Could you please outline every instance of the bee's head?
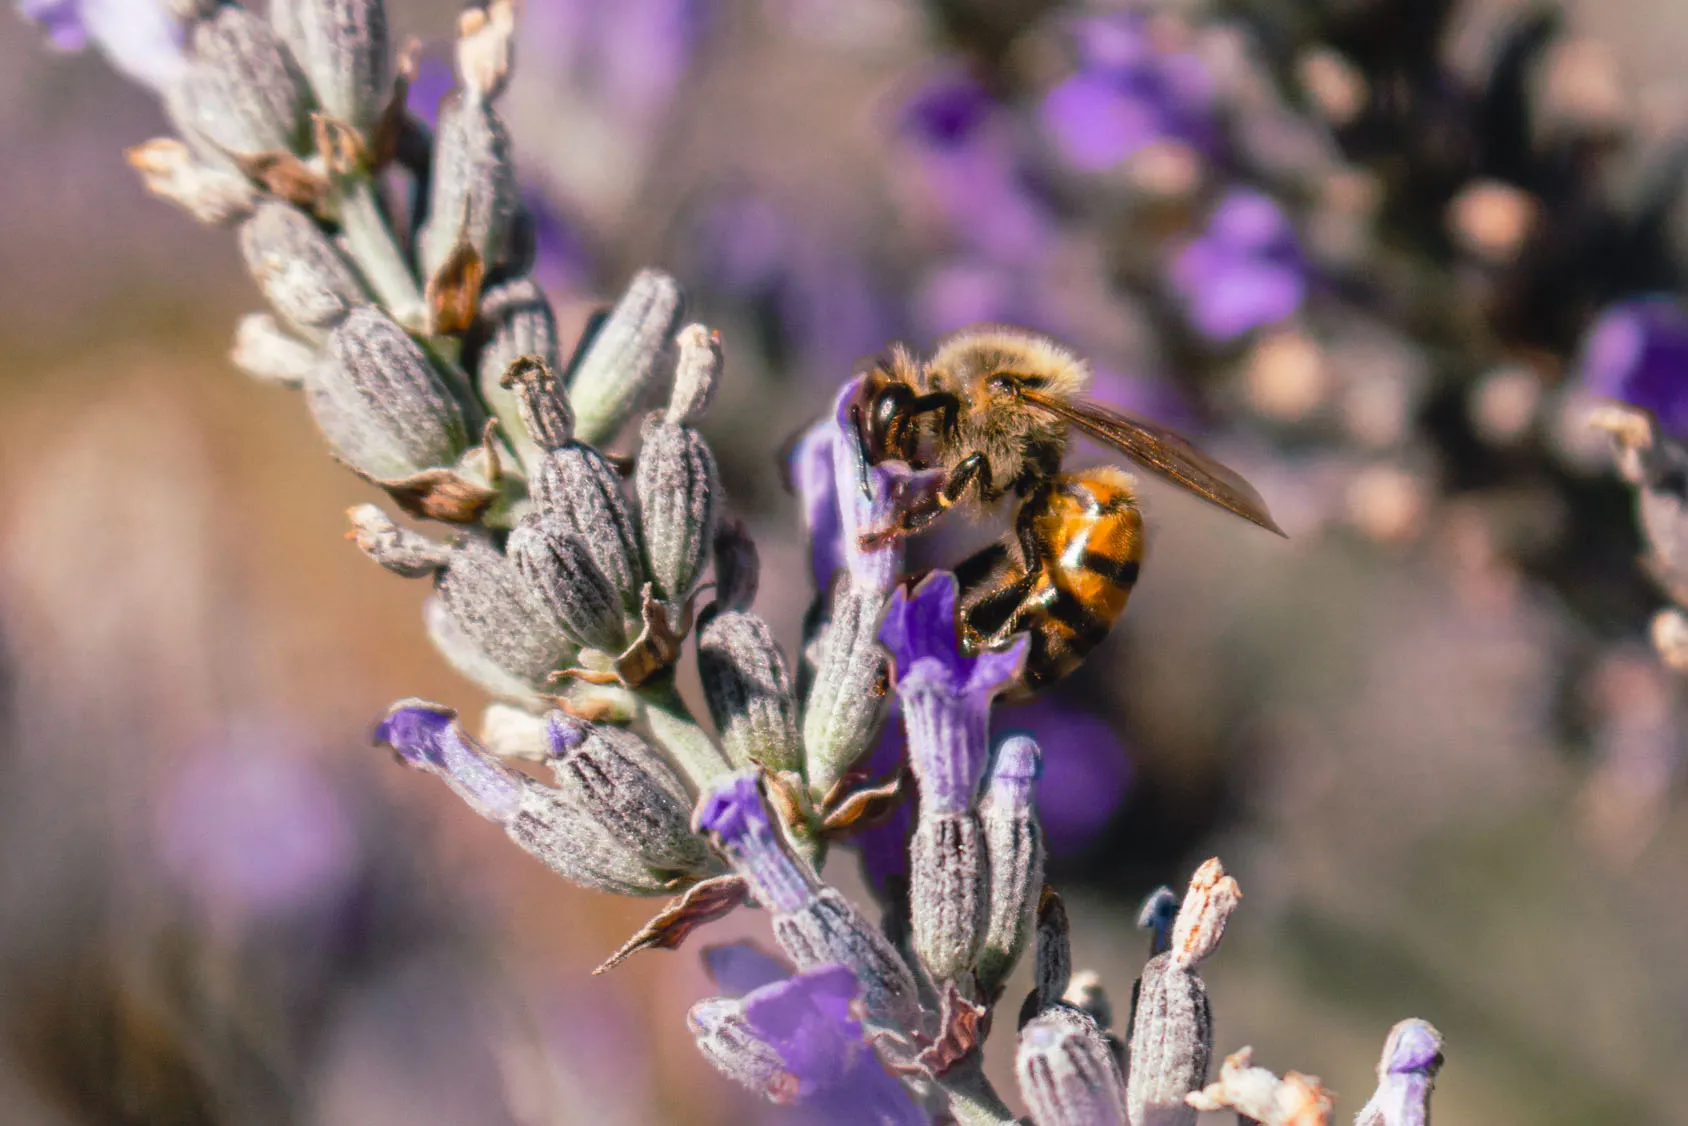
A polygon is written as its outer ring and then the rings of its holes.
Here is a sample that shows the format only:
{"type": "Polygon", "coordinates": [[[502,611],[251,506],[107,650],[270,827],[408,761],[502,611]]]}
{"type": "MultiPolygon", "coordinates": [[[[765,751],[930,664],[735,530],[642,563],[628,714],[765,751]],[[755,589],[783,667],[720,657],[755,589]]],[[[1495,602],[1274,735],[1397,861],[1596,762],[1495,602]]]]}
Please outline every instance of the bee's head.
{"type": "Polygon", "coordinates": [[[867,366],[862,383],[851,406],[851,414],[856,419],[858,435],[870,464],[891,459],[912,460],[917,435],[907,423],[906,408],[918,395],[919,363],[907,349],[900,345],[896,345],[867,366]]]}

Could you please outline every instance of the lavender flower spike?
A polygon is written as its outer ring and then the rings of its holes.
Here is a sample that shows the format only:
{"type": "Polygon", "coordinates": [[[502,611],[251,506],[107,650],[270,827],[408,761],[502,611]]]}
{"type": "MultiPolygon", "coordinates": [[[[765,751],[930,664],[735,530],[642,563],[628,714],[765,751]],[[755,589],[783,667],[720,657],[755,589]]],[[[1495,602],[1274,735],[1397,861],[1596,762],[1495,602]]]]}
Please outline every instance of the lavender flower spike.
{"type": "Polygon", "coordinates": [[[922,1029],[923,1019],[918,987],[912,974],[883,932],[837,891],[821,884],[810,868],[792,854],[772,820],[761,795],[757,771],[747,770],[724,776],[698,806],[693,823],[695,830],[709,833],[735,870],[746,879],[755,900],[771,912],[775,938],[801,971],[836,962],[851,966],[861,984],[867,1020],[904,1035],[922,1029]]]}
{"type": "Polygon", "coordinates": [[[904,712],[911,762],[921,793],[920,812],[911,846],[910,899],[913,945],[929,973],[940,982],[956,980],[973,968],[986,936],[990,878],[978,805],[980,785],[988,754],[989,714],[994,695],[1018,678],[1029,642],[1021,637],[1006,650],[971,656],[962,653],[956,622],[957,583],[952,573],[935,571],[909,596],[899,589],[878,635],[891,651],[896,669],[896,690],[904,712]]]}
{"type": "Polygon", "coordinates": [[[1379,1083],[1372,1097],[1356,1117],[1355,1126],[1430,1126],[1430,1099],[1436,1076],[1443,1062],[1441,1034],[1428,1022],[1415,1018],[1399,1022],[1390,1031],[1378,1067],[1379,1083]]]}

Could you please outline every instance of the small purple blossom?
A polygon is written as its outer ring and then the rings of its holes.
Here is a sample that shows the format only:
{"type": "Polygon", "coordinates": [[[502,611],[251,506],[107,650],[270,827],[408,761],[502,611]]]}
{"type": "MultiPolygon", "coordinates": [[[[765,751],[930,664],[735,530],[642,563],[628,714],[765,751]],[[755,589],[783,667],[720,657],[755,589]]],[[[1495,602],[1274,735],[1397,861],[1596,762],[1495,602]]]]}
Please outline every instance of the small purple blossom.
{"type": "Polygon", "coordinates": [[[611,5],[580,4],[566,0],[536,0],[523,6],[523,49],[553,73],[567,73],[573,83],[589,91],[602,105],[615,107],[635,120],[645,120],[666,105],[685,76],[703,30],[708,9],[696,0],[633,0],[611,5]]]}
{"type": "Polygon", "coordinates": [[[501,821],[514,814],[522,799],[524,776],[502,763],[464,733],[453,710],[418,701],[408,701],[395,705],[375,730],[375,740],[392,748],[406,765],[439,776],[481,815],[501,821]]]}
{"type": "Polygon", "coordinates": [[[1213,87],[1204,67],[1194,55],[1162,50],[1154,44],[1140,15],[1128,14],[1079,20],[1077,33],[1082,68],[1048,92],[1041,107],[1041,122],[1062,158],[1079,171],[1092,172],[1110,169],[1150,144],[1174,140],[1208,152],[1214,147],[1213,87]]]}
{"type": "Polygon", "coordinates": [[[1436,1075],[1442,1064],[1442,1041],[1439,1032],[1427,1022],[1419,1019],[1408,1019],[1395,1024],[1387,1038],[1378,1067],[1379,1083],[1372,1097],[1355,1119],[1362,1126],[1427,1126],[1430,1120],[1429,1105],[1436,1075]]]}
{"type": "Polygon", "coordinates": [[[897,589],[878,637],[891,650],[896,672],[895,688],[904,713],[912,765],[921,786],[922,798],[933,811],[958,811],[972,808],[988,754],[989,714],[993,698],[1019,676],[1029,642],[1022,636],[1004,650],[968,655],[962,651],[956,617],[957,585],[953,574],[939,570],[927,576],[910,594],[897,589]]]}
{"type": "Polygon", "coordinates": [[[1212,212],[1206,229],[1177,254],[1170,271],[1171,286],[1183,303],[1191,325],[1215,342],[1229,342],[1253,330],[1287,319],[1300,309],[1308,288],[1308,268],[1289,218],[1275,200],[1253,189],[1237,188],[1227,193],[1212,212]]]}
{"type": "Polygon", "coordinates": [[[1581,387],[1593,396],[1616,399],[1653,412],[1665,430],[1679,437],[1688,437],[1688,317],[1676,302],[1666,297],[1636,299],[1607,307],[1585,336],[1579,366],[1581,387]]]}
{"type": "Polygon", "coordinates": [[[1024,264],[1041,257],[1052,240],[1053,220],[1045,203],[1031,191],[1021,172],[1017,145],[1006,110],[973,80],[964,76],[946,76],[930,82],[914,94],[903,108],[901,133],[913,151],[912,167],[917,171],[922,195],[937,219],[957,239],[989,259],[1024,264]]]}
{"type": "Polygon", "coordinates": [[[78,52],[91,42],[119,72],[157,91],[162,91],[179,77],[185,66],[182,23],[167,8],[162,0],[18,0],[17,9],[23,17],[41,24],[54,48],[78,52]]]}
{"type": "Polygon", "coordinates": [[[457,84],[450,63],[435,54],[428,54],[419,59],[415,76],[409,84],[406,96],[406,108],[409,113],[432,127],[437,125],[441,103],[457,84]]]}
{"type": "Polygon", "coordinates": [[[829,419],[808,428],[793,447],[788,464],[791,485],[799,499],[809,551],[812,577],[817,590],[826,591],[833,576],[843,564],[842,520],[839,507],[834,459],[838,433],[836,425],[829,419]]]}
{"type": "Polygon", "coordinates": [[[759,903],[774,912],[795,912],[815,897],[813,879],[785,847],[763,800],[757,770],[746,770],[725,776],[699,805],[694,818],[694,830],[715,834],[719,847],[737,872],[745,878],[759,903]]]}

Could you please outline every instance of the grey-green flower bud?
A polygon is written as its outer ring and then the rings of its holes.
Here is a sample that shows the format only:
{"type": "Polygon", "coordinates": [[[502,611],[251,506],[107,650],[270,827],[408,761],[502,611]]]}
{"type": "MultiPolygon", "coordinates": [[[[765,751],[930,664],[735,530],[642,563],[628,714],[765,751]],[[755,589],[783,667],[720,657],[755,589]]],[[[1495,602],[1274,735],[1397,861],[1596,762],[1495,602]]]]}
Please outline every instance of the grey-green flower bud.
{"type": "Polygon", "coordinates": [[[310,99],[302,75],[268,23],[237,5],[227,4],[192,25],[188,51],[189,63],[184,79],[169,99],[169,107],[186,132],[202,137],[222,151],[245,154],[280,151],[304,152],[309,135],[310,99]]]}
{"type": "Polygon", "coordinates": [[[345,317],[350,309],[370,302],[366,288],[348,261],[307,215],[287,204],[274,200],[261,203],[240,228],[239,243],[245,264],[274,311],[291,326],[314,339],[320,339],[324,331],[345,317]]]}
{"type": "Polygon", "coordinates": [[[634,475],[649,574],[658,595],[675,604],[683,603],[692,593],[712,550],[719,489],[715,457],[701,435],[689,426],[677,425],[653,413],[647,421],[634,475]]]}
{"type": "Polygon", "coordinates": [[[145,188],[153,195],[177,205],[201,223],[220,226],[234,223],[247,217],[257,203],[258,192],[249,179],[234,169],[200,160],[186,143],[174,138],[158,138],[127,150],[125,159],[141,174],[145,188]]]}
{"type": "Polygon", "coordinates": [[[575,434],[582,441],[595,446],[614,438],[637,408],[658,374],[683,311],[683,295],[677,281],[664,272],[647,269],[636,274],[615,306],[582,351],[569,376],[568,387],[576,418],[575,434]]]}
{"type": "Polygon", "coordinates": [[[930,811],[923,806],[910,842],[910,902],[912,945],[927,973],[936,983],[957,982],[973,967],[984,937],[989,877],[978,814],[972,811],[930,811]]]}
{"type": "MultiPolygon", "coordinates": [[[[524,276],[488,288],[482,294],[477,325],[470,345],[474,348],[476,377],[482,396],[503,426],[525,464],[532,464],[539,446],[523,421],[517,392],[503,385],[503,379],[512,362],[523,356],[539,356],[549,374],[559,366],[559,342],[555,316],[541,286],[531,277],[524,276]]],[[[572,437],[572,415],[569,424],[572,437]]]]}
{"type": "Polygon", "coordinates": [[[670,764],[644,740],[627,730],[605,724],[589,724],[556,710],[547,718],[551,763],[558,788],[570,801],[591,813],[607,831],[636,852],[652,868],[696,875],[707,868],[710,856],[703,839],[691,831],[692,797],[670,764]]]}
{"type": "Polygon", "coordinates": [[[419,234],[419,258],[424,278],[434,278],[460,240],[468,242],[489,270],[505,261],[520,200],[508,133],[489,102],[452,96],[442,105],[436,137],[428,217],[419,234]]]}
{"type": "Polygon", "coordinates": [[[436,581],[440,602],[461,634],[508,676],[531,691],[545,687],[550,673],[567,665],[574,655],[574,646],[508,559],[482,536],[467,536],[454,546],[448,565],[436,581]]]}
{"type": "Polygon", "coordinates": [[[320,104],[329,115],[355,127],[368,139],[392,92],[392,62],[384,0],[289,0],[292,39],[287,40],[320,104]]]}
{"type": "Polygon", "coordinates": [[[720,610],[716,604],[701,617],[698,632],[697,661],[705,698],[725,750],[735,767],[755,762],[774,772],[801,770],[802,746],[792,679],[784,656],[764,618],[745,610],[720,610]]]}
{"type": "Polygon", "coordinates": [[[230,358],[237,367],[257,380],[291,387],[302,386],[317,363],[319,353],[312,345],[285,331],[269,313],[247,314],[238,322],[230,358]]]}
{"type": "Polygon", "coordinates": [[[621,598],[601,572],[583,538],[565,529],[550,513],[532,513],[510,535],[505,549],[526,582],[577,644],[617,655],[627,647],[627,638],[621,598]]]}
{"type": "Polygon", "coordinates": [[[330,334],[326,353],[306,382],[306,399],[320,428],[341,457],[369,475],[384,479],[405,477],[431,467],[452,465],[469,443],[461,411],[426,353],[394,320],[372,305],[353,310],[330,334]]]}
{"type": "Polygon", "coordinates": [[[1136,1121],[1127,1114],[1125,1084],[1107,1037],[1088,1016],[1059,1004],[1044,1011],[1021,1029],[1016,1061],[1016,1072],[1021,1092],[1035,1126],[1130,1126],[1136,1121]]]}
{"type": "Polygon", "coordinates": [[[1197,1114],[1184,1097],[1204,1087],[1212,1058],[1213,1043],[1212,1016],[1206,988],[1196,971],[1198,964],[1216,949],[1241,893],[1216,858],[1197,868],[1174,923],[1170,949],[1149,960],[1135,988],[1130,1029],[1129,1106],[1132,1122],[1144,1126],[1193,1126],[1197,1114]]]}
{"type": "Polygon", "coordinates": [[[993,996],[1001,987],[1033,935],[1036,909],[1043,884],[1044,847],[1042,833],[1032,801],[1033,785],[1041,769],[1041,756],[1036,742],[1026,736],[1012,736],[998,744],[985,779],[981,816],[990,875],[985,938],[978,958],[977,975],[982,996],[993,996]]]}
{"type": "Polygon", "coordinates": [[[889,655],[878,639],[879,626],[889,604],[885,593],[842,580],[833,590],[829,620],[810,650],[815,659],[815,668],[804,711],[804,743],[807,755],[806,776],[816,791],[825,793],[876,744],[885,718],[889,655]]]}

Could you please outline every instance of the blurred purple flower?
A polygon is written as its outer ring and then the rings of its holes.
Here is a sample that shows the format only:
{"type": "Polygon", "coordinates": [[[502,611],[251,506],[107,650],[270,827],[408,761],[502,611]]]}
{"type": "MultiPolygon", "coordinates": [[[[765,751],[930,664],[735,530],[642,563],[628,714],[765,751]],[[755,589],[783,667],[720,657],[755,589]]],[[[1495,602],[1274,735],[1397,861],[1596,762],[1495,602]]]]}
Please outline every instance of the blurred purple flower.
{"type": "Polygon", "coordinates": [[[1016,729],[1030,733],[1043,751],[1043,772],[1038,784],[1037,807],[1050,853],[1057,856],[1079,854],[1105,829],[1129,791],[1132,772],[1129,753],[1115,730],[1099,716],[1076,708],[1070,701],[1046,698],[999,710],[993,719],[996,738],[1016,729]]]}
{"type": "Polygon", "coordinates": [[[1665,430],[1679,437],[1688,437],[1688,317],[1674,300],[1662,297],[1633,300],[1607,307],[1585,337],[1579,364],[1579,379],[1584,389],[1592,395],[1619,400],[1654,412],[1665,430]]]}
{"type": "Polygon", "coordinates": [[[180,75],[185,65],[182,22],[170,13],[162,0],[18,0],[17,8],[23,17],[42,25],[52,45],[60,50],[79,51],[91,42],[123,75],[161,92],[180,75]]]}
{"type": "Polygon", "coordinates": [[[959,811],[971,808],[987,760],[990,710],[993,699],[1019,675],[1030,640],[1020,636],[1007,649],[968,655],[962,651],[956,618],[957,586],[954,574],[938,570],[925,577],[911,594],[898,588],[878,636],[891,652],[895,668],[895,690],[903,711],[909,744],[909,759],[919,781],[922,800],[934,811],[959,811]]]}
{"type": "MultiPolygon", "coordinates": [[[[867,1042],[864,1026],[854,1013],[861,986],[850,967],[835,963],[792,975],[789,970],[737,997],[712,998],[694,1006],[687,1020],[705,1055],[726,1074],[755,1086],[778,1102],[800,1104],[814,1121],[834,1123],[916,1124],[926,1121],[900,1085],[882,1069],[867,1042]]],[[[748,946],[744,956],[766,971],[779,963],[748,946]]],[[[735,947],[713,949],[707,956],[713,970],[735,947]]]]}
{"type": "Polygon", "coordinates": [[[903,108],[901,133],[910,145],[925,197],[953,236],[987,258],[1012,263],[1028,263],[1041,255],[1051,240],[1053,221],[1044,203],[1033,194],[1022,177],[1017,146],[1006,111],[979,85],[967,77],[953,76],[933,80],[915,94],[903,108]]]}
{"type": "Polygon", "coordinates": [[[941,263],[930,269],[920,281],[912,299],[916,327],[925,339],[935,339],[970,325],[989,323],[1025,325],[1031,327],[1030,305],[1024,284],[1025,273],[988,260],[969,256],[941,263]]]}
{"type": "Polygon", "coordinates": [[[456,86],[456,80],[450,62],[431,54],[422,57],[419,61],[415,78],[409,84],[406,99],[406,108],[409,113],[432,127],[437,125],[440,105],[444,99],[456,86]]]}
{"type": "Polygon", "coordinates": [[[231,910],[246,918],[267,917],[324,902],[346,886],[356,869],[358,848],[352,815],[331,780],[305,758],[250,742],[221,749],[189,763],[175,779],[161,806],[156,835],[163,865],[183,887],[213,910],[231,910]]]}
{"type": "Polygon", "coordinates": [[[636,120],[645,118],[667,104],[686,72],[704,28],[707,8],[700,0],[623,0],[615,4],[580,3],[576,0],[531,0],[523,6],[521,49],[550,71],[568,74],[569,84],[588,90],[600,104],[614,108],[636,120]]]}
{"type": "Polygon", "coordinates": [[[1229,342],[1253,330],[1286,319],[1300,309],[1308,288],[1308,267],[1290,220],[1275,200],[1250,188],[1233,188],[1217,204],[1204,231],[1179,252],[1170,270],[1170,281],[1194,327],[1214,341],[1229,342]]]}
{"type": "Polygon", "coordinates": [[[1041,121],[1061,156],[1072,166],[1087,173],[1111,168],[1150,144],[1171,139],[1210,153],[1216,144],[1212,83],[1199,59],[1187,53],[1162,51],[1154,44],[1140,15],[1124,14],[1078,20],[1077,35],[1081,63],[1079,71],[1047,93],[1041,108],[1041,121]]]}
{"type": "Polygon", "coordinates": [[[704,213],[695,231],[704,276],[736,298],[765,307],[768,324],[778,337],[770,343],[777,364],[793,366],[802,376],[836,382],[840,373],[896,335],[891,301],[860,254],[852,248],[805,229],[790,212],[756,193],[740,193],[717,202],[704,213]]]}

